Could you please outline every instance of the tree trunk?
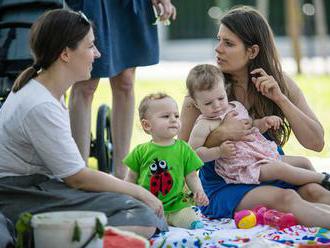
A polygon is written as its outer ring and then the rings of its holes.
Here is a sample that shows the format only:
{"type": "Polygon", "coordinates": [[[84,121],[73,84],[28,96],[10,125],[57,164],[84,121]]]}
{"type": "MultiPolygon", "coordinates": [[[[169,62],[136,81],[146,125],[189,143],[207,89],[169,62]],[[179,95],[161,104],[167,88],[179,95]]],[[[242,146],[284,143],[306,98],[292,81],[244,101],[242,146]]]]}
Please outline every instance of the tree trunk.
{"type": "Polygon", "coordinates": [[[328,51],[327,48],[327,44],[326,40],[327,34],[327,24],[326,20],[325,11],[324,1],[322,0],[313,0],[313,1],[315,8],[315,18],[316,38],[316,44],[318,44],[316,47],[318,56],[321,56],[325,58],[327,56],[322,52],[324,51],[328,51]]]}
{"type": "Polygon", "coordinates": [[[285,1],[286,5],[286,28],[291,40],[294,54],[294,58],[296,62],[297,68],[297,73],[300,74],[301,72],[301,57],[302,59],[301,51],[301,47],[299,39],[301,31],[301,21],[300,8],[299,1],[297,0],[287,0],[285,1]]]}

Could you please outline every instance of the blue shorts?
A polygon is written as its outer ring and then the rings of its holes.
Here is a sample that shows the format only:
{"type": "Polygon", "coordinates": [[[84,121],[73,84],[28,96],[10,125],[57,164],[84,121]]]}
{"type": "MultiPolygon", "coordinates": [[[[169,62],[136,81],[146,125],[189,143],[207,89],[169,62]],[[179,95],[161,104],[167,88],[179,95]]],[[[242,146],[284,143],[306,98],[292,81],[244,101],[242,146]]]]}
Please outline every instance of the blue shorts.
{"type": "Polygon", "coordinates": [[[199,176],[201,180],[202,185],[205,192],[209,198],[210,202],[208,206],[204,206],[200,207],[203,214],[211,218],[233,218],[235,210],[241,201],[245,194],[257,187],[268,185],[275,186],[280,188],[297,190],[299,187],[287,183],[279,180],[274,181],[264,182],[260,184],[228,184],[215,172],[214,167],[214,161],[206,163],[199,172],[199,176]]]}

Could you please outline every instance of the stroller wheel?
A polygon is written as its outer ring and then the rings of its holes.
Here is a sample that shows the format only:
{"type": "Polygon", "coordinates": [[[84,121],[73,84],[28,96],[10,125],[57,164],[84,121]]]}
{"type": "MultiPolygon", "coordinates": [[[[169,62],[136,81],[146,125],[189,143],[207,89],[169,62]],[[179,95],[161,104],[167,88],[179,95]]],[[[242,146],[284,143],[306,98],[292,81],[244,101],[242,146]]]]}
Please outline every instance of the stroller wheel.
{"type": "Polygon", "coordinates": [[[101,171],[113,174],[114,170],[112,163],[112,155],[113,149],[111,131],[111,120],[110,122],[111,115],[111,111],[108,106],[103,104],[99,108],[97,116],[96,140],[95,152],[98,163],[98,169],[101,171]]]}

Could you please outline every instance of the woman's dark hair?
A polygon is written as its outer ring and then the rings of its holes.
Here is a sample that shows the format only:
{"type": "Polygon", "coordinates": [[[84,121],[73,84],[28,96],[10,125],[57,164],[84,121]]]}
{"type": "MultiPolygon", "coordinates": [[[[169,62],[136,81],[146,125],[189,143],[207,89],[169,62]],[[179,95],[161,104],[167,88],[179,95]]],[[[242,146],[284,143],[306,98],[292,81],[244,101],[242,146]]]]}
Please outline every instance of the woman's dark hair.
{"type": "Polygon", "coordinates": [[[67,47],[71,49],[76,49],[79,43],[87,34],[90,30],[91,24],[83,13],[60,9],[52,10],[46,12],[41,16],[38,19],[32,26],[30,36],[30,49],[31,47],[34,62],[33,65],[24,70],[15,81],[11,91],[16,92],[26,85],[30,79],[36,77],[40,69],[46,69],[56,61],[63,50],[67,47]]]}
{"type": "MultiPolygon", "coordinates": [[[[221,24],[223,24],[242,40],[242,41],[247,49],[255,44],[259,46],[259,52],[257,56],[248,63],[248,73],[257,68],[263,68],[267,74],[273,76],[277,82],[282,92],[287,96],[289,95],[286,81],[284,79],[282,69],[279,61],[279,57],[275,46],[274,37],[272,31],[267,22],[259,12],[252,8],[245,6],[237,7],[229,11],[221,20],[221,24]]],[[[287,141],[291,132],[291,128],[280,108],[272,101],[258,92],[251,80],[251,77],[249,73],[248,93],[247,93],[252,105],[249,110],[249,114],[256,119],[269,115],[276,115],[282,118],[284,124],[277,130],[269,130],[268,133],[275,142],[279,145],[284,145],[287,141]]],[[[225,73],[224,72],[228,91],[228,96],[230,100],[236,99],[233,85],[235,84],[230,75],[225,73]]]]}

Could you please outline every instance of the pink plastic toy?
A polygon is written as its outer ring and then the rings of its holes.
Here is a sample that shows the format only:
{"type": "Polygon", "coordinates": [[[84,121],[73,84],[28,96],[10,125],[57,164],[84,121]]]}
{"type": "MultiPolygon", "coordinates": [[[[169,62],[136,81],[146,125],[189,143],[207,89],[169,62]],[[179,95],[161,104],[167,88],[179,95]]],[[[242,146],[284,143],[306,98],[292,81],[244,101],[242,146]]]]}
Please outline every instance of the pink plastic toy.
{"type": "Polygon", "coordinates": [[[257,224],[265,225],[264,224],[264,214],[268,209],[264,206],[259,205],[257,206],[252,210],[255,214],[256,216],[257,224]]]}
{"type": "Polygon", "coordinates": [[[236,212],[234,217],[237,228],[249,228],[253,227],[258,224],[264,225],[268,225],[274,227],[278,229],[282,229],[297,225],[297,221],[295,217],[292,213],[285,213],[272,209],[268,209],[264,206],[258,206],[251,210],[244,210],[236,212]]]}
{"type": "Polygon", "coordinates": [[[286,213],[280,212],[276,210],[270,209],[272,210],[267,210],[264,214],[264,224],[267,225],[274,227],[278,229],[284,229],[292,226],[297,225],[297,223],[296,219],[292,213],[286,213]]]}

